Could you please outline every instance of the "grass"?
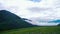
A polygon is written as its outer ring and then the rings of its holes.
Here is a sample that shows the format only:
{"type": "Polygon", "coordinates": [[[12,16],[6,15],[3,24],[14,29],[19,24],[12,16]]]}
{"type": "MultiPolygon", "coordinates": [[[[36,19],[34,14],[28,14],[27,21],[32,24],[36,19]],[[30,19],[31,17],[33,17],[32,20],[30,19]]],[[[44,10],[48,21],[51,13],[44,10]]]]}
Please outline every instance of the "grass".
{"type": "Polygon", "coordinates": [[[51,27],[46,26],[43,26],[39,27],[31,27],[27,28],[17,29],[9,30],[0,32],[0,34],[60,34],[60,26],[49,26],[51,27]]]}

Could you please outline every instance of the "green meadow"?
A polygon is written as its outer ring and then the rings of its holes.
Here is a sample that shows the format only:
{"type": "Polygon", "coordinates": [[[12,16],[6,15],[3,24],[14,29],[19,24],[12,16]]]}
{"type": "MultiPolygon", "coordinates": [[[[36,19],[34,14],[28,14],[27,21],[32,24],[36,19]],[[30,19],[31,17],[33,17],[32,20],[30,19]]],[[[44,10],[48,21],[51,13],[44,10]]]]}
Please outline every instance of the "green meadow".
{"type": "Polygon", "coordinates": [[[15,29],[3,31],[0,32],[0,34],[60,34],[60,26],[41,26],[39,27],[31,27],[25,28],[15,29]]]}

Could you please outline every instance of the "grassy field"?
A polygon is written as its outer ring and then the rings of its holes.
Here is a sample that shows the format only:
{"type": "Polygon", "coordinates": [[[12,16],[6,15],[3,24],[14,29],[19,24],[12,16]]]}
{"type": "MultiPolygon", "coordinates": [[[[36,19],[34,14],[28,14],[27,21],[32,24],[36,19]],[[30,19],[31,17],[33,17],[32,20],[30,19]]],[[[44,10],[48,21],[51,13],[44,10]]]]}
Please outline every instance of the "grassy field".
{"type": "Polygon", "coordinates": [[[42,26],[40,27],[31,27],[27,28],[17,29],[9,30],[0,32],[0,34],[60,34],[60,26],[48,26],[50,27],[44,26],[45,27],[42,26]]]}

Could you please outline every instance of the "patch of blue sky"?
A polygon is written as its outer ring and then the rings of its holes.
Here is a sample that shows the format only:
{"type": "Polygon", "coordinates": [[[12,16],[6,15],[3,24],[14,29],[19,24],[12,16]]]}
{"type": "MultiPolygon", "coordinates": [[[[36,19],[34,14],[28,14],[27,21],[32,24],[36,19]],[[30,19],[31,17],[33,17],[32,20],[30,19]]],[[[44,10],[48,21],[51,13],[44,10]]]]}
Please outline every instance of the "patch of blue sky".
{"type": "Polygon", "coordinates": [[[42,0],[31,0],[29,1],[36,2],[40,2],[42,0]]]}

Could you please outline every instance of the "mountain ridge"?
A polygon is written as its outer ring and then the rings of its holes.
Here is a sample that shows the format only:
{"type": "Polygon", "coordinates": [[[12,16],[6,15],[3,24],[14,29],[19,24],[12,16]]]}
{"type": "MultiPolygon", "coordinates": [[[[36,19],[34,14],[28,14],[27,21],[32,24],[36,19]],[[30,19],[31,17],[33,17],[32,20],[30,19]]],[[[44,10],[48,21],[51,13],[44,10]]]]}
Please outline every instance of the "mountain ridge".
{"type": "Polygon", "coordinates": [[[5,30],[17,28],[24,28],[28,27],[37,26],[35,25],[29,24],[29,23],[25,21],[20,17],[19,17],[16,15],[12,13],[7,10],[0,10],[0,30],[5,30]]]}

